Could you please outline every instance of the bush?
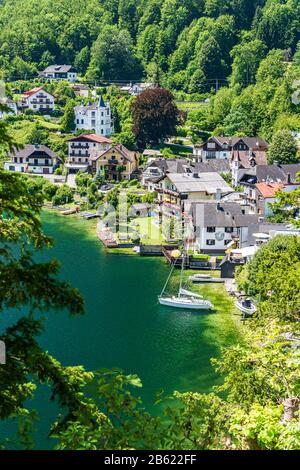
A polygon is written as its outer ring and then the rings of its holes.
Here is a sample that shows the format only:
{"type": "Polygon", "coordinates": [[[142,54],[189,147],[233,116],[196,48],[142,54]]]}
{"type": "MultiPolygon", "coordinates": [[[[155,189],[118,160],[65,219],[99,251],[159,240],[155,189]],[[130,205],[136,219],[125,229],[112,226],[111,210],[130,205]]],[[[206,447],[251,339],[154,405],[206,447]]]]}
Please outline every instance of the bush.
{"type": "Polygon", "coordinates": [[[58,205],[64,205],[73,202],[74,198],[73,192],[71,188],[70,187],[66,185],[62,185],[62,187],[61,185],[54,196],[53,195],[52,201],[53,205],[57,206],[58,205]]]}

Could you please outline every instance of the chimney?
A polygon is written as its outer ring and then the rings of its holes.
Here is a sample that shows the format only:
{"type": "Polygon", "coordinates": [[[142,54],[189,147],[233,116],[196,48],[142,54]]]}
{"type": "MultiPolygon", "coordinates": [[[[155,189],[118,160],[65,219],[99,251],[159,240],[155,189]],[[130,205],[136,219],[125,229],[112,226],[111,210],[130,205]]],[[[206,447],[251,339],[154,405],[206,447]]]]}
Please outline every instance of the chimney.
{"type": "Polygon", "coordinates": [[[287,183],[290,184],[291,184],[291,174],[289,173],[287,173],[287,183]]]}

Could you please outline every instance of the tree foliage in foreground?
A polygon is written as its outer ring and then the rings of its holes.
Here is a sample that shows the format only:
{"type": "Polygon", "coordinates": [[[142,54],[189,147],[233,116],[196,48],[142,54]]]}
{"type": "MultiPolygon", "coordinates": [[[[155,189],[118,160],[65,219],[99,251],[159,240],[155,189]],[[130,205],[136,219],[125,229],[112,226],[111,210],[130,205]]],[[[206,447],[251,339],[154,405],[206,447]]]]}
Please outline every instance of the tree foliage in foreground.
{"type": "Polygon", "coordinates": [[[286,321],[299,321],[300,317],[300,238],[296,236],[277,236],[268,243],[260,248],[251,262],[246,265],[238,278],[240,288],[245,291],[248,295],[257,297],[260,302],[262,309],[267,308],[270,316],[274,316],[286,321]]]}

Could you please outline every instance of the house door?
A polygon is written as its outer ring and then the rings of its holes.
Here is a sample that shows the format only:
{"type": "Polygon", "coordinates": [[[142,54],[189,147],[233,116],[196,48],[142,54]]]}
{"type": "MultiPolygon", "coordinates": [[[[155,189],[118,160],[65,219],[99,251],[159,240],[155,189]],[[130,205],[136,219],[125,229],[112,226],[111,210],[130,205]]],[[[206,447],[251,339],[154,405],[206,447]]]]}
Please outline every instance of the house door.
{"type": "Polygon", "coordinates": [[[49,174],[49,168],[43,168],[43,174],[49,174]]]}

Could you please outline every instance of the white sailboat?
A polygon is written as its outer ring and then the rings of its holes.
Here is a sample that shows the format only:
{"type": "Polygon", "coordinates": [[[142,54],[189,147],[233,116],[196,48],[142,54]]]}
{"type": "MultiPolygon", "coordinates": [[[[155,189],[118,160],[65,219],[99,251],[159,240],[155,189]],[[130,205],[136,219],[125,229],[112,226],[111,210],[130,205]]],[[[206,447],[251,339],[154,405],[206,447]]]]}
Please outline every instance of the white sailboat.
{"type": "Polygon", "coordinates": [[[181,271],[179,291],[177,296],[171,296],[165,295],[165,292],[172,274],[175,265],[173,265],[169,276],[161,294],[158,298],[160,304],[163,305],[176,308],[198,310],[209,310],[213,309],[213,305],[210,301],[206,300],[200,295],[187,290],[182,287],[183,274],[184,266],[184,255],[183,255],[181,271]]]}
{"type": "Polygon", "coordinates": [[[195,293],[182,288],[180,290],[180,294],[183,296],[194,298],[203,299],[203,296],[200,295],[195,293]]]}

